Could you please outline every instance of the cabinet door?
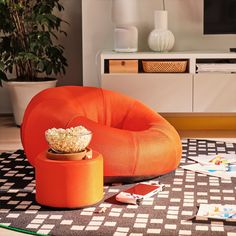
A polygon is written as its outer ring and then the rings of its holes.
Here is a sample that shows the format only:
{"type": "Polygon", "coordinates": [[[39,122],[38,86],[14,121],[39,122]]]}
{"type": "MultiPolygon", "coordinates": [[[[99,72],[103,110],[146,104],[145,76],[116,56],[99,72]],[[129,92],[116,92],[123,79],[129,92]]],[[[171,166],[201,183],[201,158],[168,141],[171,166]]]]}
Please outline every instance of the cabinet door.
{"type": "Polygon", "coordinates": [[[192,75],[188,74],[147,74],[142,74],[103,74],[101,80],[101,84],[102,88],[103,88],[120,92],[135,98],[141,101],[155,110],[159,112],[192,112],[192,75]]]}
{"type": "Polygon", "coordinates": [[[203,74],[198,74],[194,76],[194,105],[193,107],[195,112],[236,112],[236,74],[213,74],[205,73],[203,74]]]}

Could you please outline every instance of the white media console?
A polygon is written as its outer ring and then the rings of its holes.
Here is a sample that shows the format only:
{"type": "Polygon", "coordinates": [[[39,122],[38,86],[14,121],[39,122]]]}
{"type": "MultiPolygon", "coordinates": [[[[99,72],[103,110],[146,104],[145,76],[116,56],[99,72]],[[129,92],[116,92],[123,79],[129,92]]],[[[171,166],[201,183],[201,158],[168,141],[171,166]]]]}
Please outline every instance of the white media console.
{"type": "Polygon", "coordinates": [[[104,51],[101,55],[101,87],[103,88],[121,92],[140,100],[157,111],[163,113],[236,113],[236,72],[236,53],[214,52],[170,52],[166,53],[148,52],[126,53],[117,53],[110,51],[104,51]],[[187,67],[185,72],[181,73],[144,73],[142,66],[142,60],[158,61],[187,61],[187,67]],[[133,68],[133,61],[138,63],[138,68],[135,72],[127,73],[127,70],[116,72],[110,69],[110,63],[115,60],[120,60],[122,66],[129,65],[133,68]],[[215,67],[219,66],[219,70],[214,72],[198,72],[197,65],[211,67],[212,63],[215,67]]]}

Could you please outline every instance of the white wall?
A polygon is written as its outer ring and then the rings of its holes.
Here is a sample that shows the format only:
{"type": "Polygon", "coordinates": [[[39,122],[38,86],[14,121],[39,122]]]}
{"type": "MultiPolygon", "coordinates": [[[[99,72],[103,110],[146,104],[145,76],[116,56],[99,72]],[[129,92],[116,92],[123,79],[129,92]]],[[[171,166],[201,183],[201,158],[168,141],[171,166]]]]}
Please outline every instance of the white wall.
{"type": "MultiPolygon", "coordinates": [[[[65,48],[65,55],[68,61],[68,67],[65,75],[61,77],[58,75],[59,81],[58,85],[82,85],[82,27],[81,20],[82,22],[81,9],[81,0],[65,0],[67,1],[60,0],[66,10],[60,13],[60,17],[67,21],[70,25],[64,25],[63,29],[67,32],[68,37],[60,36],[60,42],[65,48]]],[[[0,87],[0,113],[10,113],[12,112],[10,103],[9,98],[7,92],[4,88],[0,87]]]]}
{"type": "MultiPolygon", "coordinates": [[[[236,47],[236,35],[203,35],[203,0],[165,0],[166,4],[166,10],[168,10],[169,28],[175,35],[175,42],[174,51],[187,51],[191,50],[206,51],[219,50],[228,51],[230,47],[236,47]]],[[[114,25],[111,21],[111,0],[82,0],[83,42],[83,81],[84,85],[95,86],[99,86],[98,73],[99,73],[96,68],[96,55],[104,49],[113,49],[113,29],[114,25]]],[[[139,51],[149,51],[147,43],[147,39],[150,32],[154,26],[154,9],[162,9],[162,0],[137,0],[138,4],[138,8],[139,18],[137,22],[137,26],[139,30],[139,51]]]]}
{"type": "Polygon", "coordinates": [[[111,49],[112,47],[113,38],[112,34],[113,26],[111,20],[110,14],[111,8],[111,0],[82,0],[82,21],[83,37],[82,42],[83,40],[83,85],[92,86],[99,86],[98,75],[99,71],[97,65],[98,57],[100,52],[105,49],[111,49]]]}
{"type": "Polygon", "coordinates": [[[68,22],[69,24],[64,26],[64,30],[68,33],[66,38],[62,34],[60,38],[60,42],[65,48],[65,56],[67,59],[68,65],[65,76],[59,80],[59,85],[82,85],[82,14],[81,10],[82,0],[61,0],[60,2],[62,3],[65,9],[61,14],[60,17],[68,22]]]}

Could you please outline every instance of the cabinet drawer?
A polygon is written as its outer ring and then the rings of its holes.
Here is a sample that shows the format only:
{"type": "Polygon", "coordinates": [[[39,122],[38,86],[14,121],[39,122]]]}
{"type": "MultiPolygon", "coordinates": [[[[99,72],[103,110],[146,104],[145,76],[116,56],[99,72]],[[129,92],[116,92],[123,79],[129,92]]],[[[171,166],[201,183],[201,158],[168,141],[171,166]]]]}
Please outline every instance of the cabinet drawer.
{"type": "Polygon", "coordinates": [[[137,99],[141,101],[152,108],[158,112],[192,112],[192,74],[129,74],[125,75],[117,74],[103,74],[101,80],[101,87],[105,89],[112,90],[122,93],[137,99]]]}
{"type": "Polygon", "coordinates": [[[236,74],[210,73],[201,73],[194,75],[194,104],[193,102],[195,112],[213,112],[217,113],[236,112],[236,74]]]}
{"type": "Polygon", "coordinates": [[[109,73],[138,73],[138,60],[109,60],[109,73]]]}

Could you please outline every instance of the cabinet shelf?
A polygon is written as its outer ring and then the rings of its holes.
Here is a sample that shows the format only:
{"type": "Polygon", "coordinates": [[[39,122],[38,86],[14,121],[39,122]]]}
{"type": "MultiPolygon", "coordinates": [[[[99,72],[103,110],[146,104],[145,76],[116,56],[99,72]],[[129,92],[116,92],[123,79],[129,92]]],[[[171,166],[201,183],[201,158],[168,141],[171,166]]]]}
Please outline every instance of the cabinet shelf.
{"type": "MultiPolygon", "coordinates": [[[[189,60],[187,59],[177,58],[175,59],[105,59],[104,62],[104,73],[127,73],[127,66],[130,66],[130,73],[189,73],[189,60]],[[136,61],[137,65],[137,71],[133,68],[135,64],[131,63],[133,62],[136,61]],[[151,69],[148,63],[151,64],[155,64],[156,70],[155,68],[151,69]],[[116,68],[115,72],[111,69],[114,64],[115,64],[116,68]],[[121,66],[118,70],[117,66],[119,65],[121,66]],[[118,63],[113,63],[116,61],[118,63]]],[[[150,66],[153,67],[152,65],[150,66]]]]}
{"type": "Polygon", "coordinates": [[[236,113],[236,74],[225,71],[225,73],[198,73],[197,68],[197,64],[209,64],[214,63],[218,65],[222,64],[231,65],[236,64],[236,53],[212,52],[176,52],[164,53],[148,52],[126,53],[118,53],[106,51],[101,54],[101,86],[106,89],[114,90],[128,95],[140,100],[157,111],[165,113],[228,113],[236,113]],[[170,62],[183,61],[187,63],[185,71],[180,73],[169,73],[163,72],[148,73],[143,70],[142,61],[170,62]],[[112,60],[120,60],[121,65],[129,65],[129,60],[136,61],[138,64],[132,64],[133,67],[137,66],[135,70],[130,70],[131,74],[121,68],[117,73],[110,72],[109,63],[112,60]]]}

